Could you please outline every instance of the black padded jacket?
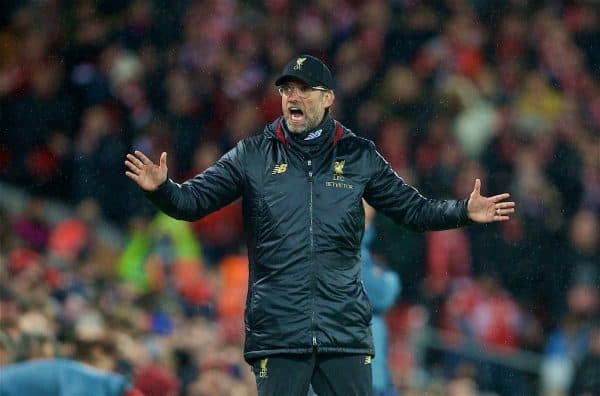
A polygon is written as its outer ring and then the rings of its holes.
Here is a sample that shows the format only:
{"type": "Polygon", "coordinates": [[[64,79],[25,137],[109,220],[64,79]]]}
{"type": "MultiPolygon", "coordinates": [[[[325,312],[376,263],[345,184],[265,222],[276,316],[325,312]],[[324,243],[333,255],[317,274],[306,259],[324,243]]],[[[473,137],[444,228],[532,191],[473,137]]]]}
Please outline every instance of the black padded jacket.
{"type": "Polygon", "coordinates": [[[280,118],[265,128],[262,134],[242,140],[211,167],[181,185],[169,180],[147,196],[160,209],[172,217],[189,221],[198,219],[241,197],[249,258],[249,281],[245,315],[245,357],[247,361],[274,354],[322,352],[374,354],[370,325],[371,307],[360,278],[360,250],[364,227],[363,198],[376,209],[408,228],[419,231],[438,230],[460,227],[469,223],[465,200],[441,200],[427,199],[401,179],[378,152],[372,142],[356,135],[335,121],[335,130],[328,150],[321,150],[317,158],[309,158],[287,143],[280,118]]]}

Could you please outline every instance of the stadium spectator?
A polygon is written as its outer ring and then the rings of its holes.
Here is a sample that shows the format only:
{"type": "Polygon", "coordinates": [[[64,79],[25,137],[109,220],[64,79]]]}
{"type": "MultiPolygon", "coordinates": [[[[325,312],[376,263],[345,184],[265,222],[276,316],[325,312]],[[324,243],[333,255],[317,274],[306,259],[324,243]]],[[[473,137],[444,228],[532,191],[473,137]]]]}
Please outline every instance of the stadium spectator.
{"type": "MultiPolygon", "coordinates": [[[[55,396],[76,395],[103,396],[145,396],[140,391],[132,387],[122,375],[96,370],[91,367],[78,362],[61,359],[50,359],[46,360],[37,360],[0,367],[0,395],[5,396],[55,396]]],[[[174,396],[175,392],[166,392],[161,389],[146,394],[152,396],[174,396]]]]}
{"type": "Polygon", "coordinates": [[[596,322],[591,331],[589,342],[589,350],[583,358],[580,364],[578,364],[575,370],[573,381],[570,390],[570,395],[573,396],[594,395],[600,393],[600,328],[596,322]]]}
{"type": "Polygon", "coordinates": [[[375,210],[365,203],[365,231],[361,247],[361,275],[364,286],[372,306],[373,312],[371,327],[373,335],[373,343],[377,353],[372,363],[373,387],[375,396],[390,396],[394,394],[388,362],[388,336],[387,325],[385,321],[385,313],[394,303],[400,292],[401,284],[397,273],[385,268],[375,260],[370,250],[376,236],[373,222],[375,215],[375,210]]]}

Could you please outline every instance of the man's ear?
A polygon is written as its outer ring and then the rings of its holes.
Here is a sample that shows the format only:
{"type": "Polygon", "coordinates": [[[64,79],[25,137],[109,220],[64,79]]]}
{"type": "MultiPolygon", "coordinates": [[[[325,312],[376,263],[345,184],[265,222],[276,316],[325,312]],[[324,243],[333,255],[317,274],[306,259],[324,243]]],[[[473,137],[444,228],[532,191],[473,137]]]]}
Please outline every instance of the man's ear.
{"type": "Polygon", "coordinates": [[[335,99],[335,95],[333,91],[330,90],[330,91],[325,92],[324,97],[325,95],[325,100],[324,107],[328,108],[331,107],[335,99]]]}

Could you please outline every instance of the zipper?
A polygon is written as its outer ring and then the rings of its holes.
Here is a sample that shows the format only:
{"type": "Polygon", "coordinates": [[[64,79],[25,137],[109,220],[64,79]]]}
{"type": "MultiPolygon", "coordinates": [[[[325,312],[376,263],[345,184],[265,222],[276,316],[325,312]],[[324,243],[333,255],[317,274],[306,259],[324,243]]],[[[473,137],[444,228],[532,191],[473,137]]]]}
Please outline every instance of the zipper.
{"type": "Polygon", "coordinates": [[[313,348],[317,348],[317,340],[315,330],[316,329],[315,322],[315,298],[316,276],[316,271],[313,258],[314,256],[314,240],[313,217],[313,180],[312,159],[307,159],[309,189],[310,193],[309,200],[309,232],[310,252],[310,256],[312,264],[311,267],[312,271],[311,294],[312,305],[311,320],[312,344],[313,348]]]}
{"type": "Polygon", "coordinates": [[[308,170],[308,178],[310,191],[309,204],[309,215],[310,219],[309,228],[310,239],[311,257],[314,249],[313,228],[313,179],[312,164],[312,160],[307,160],[308,170]]]}

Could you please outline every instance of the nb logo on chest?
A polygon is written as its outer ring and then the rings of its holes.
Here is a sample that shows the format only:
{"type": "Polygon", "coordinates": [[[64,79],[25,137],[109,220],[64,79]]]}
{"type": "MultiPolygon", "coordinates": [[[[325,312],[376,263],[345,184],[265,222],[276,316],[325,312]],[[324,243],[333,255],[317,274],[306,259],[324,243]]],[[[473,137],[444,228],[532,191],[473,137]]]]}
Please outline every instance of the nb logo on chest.
{"type": "Polygon", "coordinates": [[[273,175],[278,174],[285,173],[287,169],[288,164],[286,163],[281,163],[283,164],[278,164],[274,166],[272,173],[273,175]]]}

